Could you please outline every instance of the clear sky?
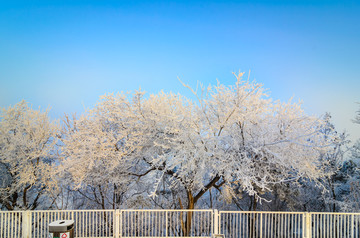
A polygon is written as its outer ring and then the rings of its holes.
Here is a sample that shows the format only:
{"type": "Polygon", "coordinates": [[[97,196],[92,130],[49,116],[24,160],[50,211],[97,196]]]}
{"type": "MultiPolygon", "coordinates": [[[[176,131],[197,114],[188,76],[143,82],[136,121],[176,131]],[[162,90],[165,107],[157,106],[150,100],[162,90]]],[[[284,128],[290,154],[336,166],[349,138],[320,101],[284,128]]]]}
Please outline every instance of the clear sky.
{"type": "Polygon", "coordinates": [[[216,84],[216,79],[227,85],[234,84],[233,71],[251,71],[250,78],[262,83],[271,93],[273,99],[287,100],[293,96],[297,100],[302,100],[304,107],[309,114],[322,115],[326,112],[330,112],[339,131],[347,129],[352,139],[360,138],[360,126],[351,122],[360,106],[355,102],[360,102],[360,4],[355,1],[164,1],[56,1],[33,1],[0,0],[0,107],[6,107],[25,99],[35,107],[51,107],[51,118],[61,118],[64,113],[81,113],[95,104],[99,96],[109,92],[132,91],[140,87],[151,94],[161,90],[176,92],[190,96],[188,90],[182,87],[176,77],[195,87],[197,82],[216,84]]]}

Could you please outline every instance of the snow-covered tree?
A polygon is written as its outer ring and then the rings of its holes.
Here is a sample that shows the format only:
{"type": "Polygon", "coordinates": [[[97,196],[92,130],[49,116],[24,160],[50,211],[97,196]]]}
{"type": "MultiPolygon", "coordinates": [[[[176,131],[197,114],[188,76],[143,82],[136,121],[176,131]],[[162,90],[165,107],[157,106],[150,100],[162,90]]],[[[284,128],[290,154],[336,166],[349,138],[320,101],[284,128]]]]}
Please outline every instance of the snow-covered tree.
{"type": "Polygon", "coordinates": [[[141,90],[132,96],[120,94],[116,95],[105,95],[97,105],[84,116],[75,122],[74,130],[69,131],[64,137],[64,163],[76,184],[116,184],[121,181],[135,191],[128,193],[147,204],[145,195],[149,194],[152,202],[160,206],[187,208],[193,209],[200,200],[205,198],[211,189],[219,191],[226,200],[237,194],[244,192],[254,198],[254,202],[265,199],[264,193],[272,191],[275,185],[288,182],[298,183],[299,179],[304,178],[314,180],[332,173],[324,169],[329,161],[318,159],[332,148],[332,138],[325,137],[322,131],[328,126],[325,120],[306,115],[299,104],[290,102],[285,103],[271,100],[261,85],[254,82],[243,81],[241,72],[237,77],[236,85],[228,87],[220,84],[214,87],[204,88],[198,93],[193,91],[198,98],[198,102],[193,102],[181,96],[163,92],[146,98],[141,90]],[[143,194],[139,198],[134,194],[143,194]]]}
{"type": "MultiPolygon", "coordinates": [[[[347,162],[347,169],[348,167],[347,173],[348,175],[347,180],[343,187],[346,192],[346,198],[345,196],[340,205],[343,211],[352,212],[359,212],[360,208],[360,204],[359,200],[360,196],[360,145],[360,139],[357,139],[350,149],[350,154],[349,159],[347,162]]],[[[353,123],[360,124],[360,108],[356,113],[353,123]]]]}
{"type": "MultiPolygon", "coordinates": [[[[125,95],[119,94],[116,95],[110,94],[101,97],[100,101],[93,109],[88,111],[78,119],[71,120],[66,117],[62,140],[62,155],[63,161],[58,171],[61,177],[68,180],[70,187],[75,190],[87,200],[83,206],[95,205],[100,208],[113,208],[121,206],[128,197],[124,192],[129,191],[128,187],[131,186],[134,193],[140,194],[141,189],[130,175],[136,162],[133,158],[134,153],[140,146],[138,138],[138,132],[135,127],[136,119],[134,116],[131,104],[125,95]]],[[[76,207],[80,204],[74,204],[76,207]]]]}
{"type": "MultiPolygon", "coordinates": [[[[331,149],[325,154],[322,155],[321,159],[328,161],[326,168],[328,170],[333,171],[333,174],[320,179],[317,185],[310,181],[305,181],[297,196],[294,208],[298,210],[303,209],[309,211],[342,212],[359,212],[359,206],[358,199],[359,195],[359,181],[360,177],[359,172],[359,142],[356,142],[352,147],[348,148],[350,142],[347,138],[346,133],[337,133],[334,126],[328,122],[330,130],[324,130],[323,132],[327,137],[330,133],[333,141],[332,151],[331,149]]],[[[358,121],[356,118],[354,122],[358,121]]]]}
{"type": "MultiPolygon", "coordinates": [[[[351,151],[350,159],[354,161],[359,167],[360,163],[360,139],[358,139],[354,144],[352,147],[350,153],[351,151]]],[[[359,124],[360,124],[360,108],[356,113],[356,115],[353,121],[354,123],[359,124]]]]}
{"type": "MultiPolygon", "coordinates": [[[[193,195],[189,195],[188,203],[195,203],[209,188],[223,186],[224,193],[230,196],[234,193],[233,187],[261,200],[263,193],[270,191],[274,184],[290,181],[296,182],[300,178],[315,179],[328,174],[323,169],[325,161],[319,161],[319,156],[329,150],[329,141],[321,132],[327,126],[325,121],[318,118],[308,116],[304,113],[299,104],[289,102],[285,103],[269,99],[261,85],[251,82],[243,82],[241,72],[237,77],[237,85],[228,87],[220,84],[202,92],[203,97],[199,97],[199,102],[195,107],[196,112],[192,119],[192,128],[187,136],[191,139],[179,144],[175,155],[171,156],[176,165],[171,167],[176,169],[177,176],[181,176],[188,181],[187,188],[193,195]],[[187,146],[181,148],[183,144],[187,146]]],[[[187,207],[192,208],[193,204],[187,207]]]]}
{"type": "Polygon", "coordinates": [[[54,123],[50,122],[47,111],[33,110],[24,100],[15,105],[16,106],[1,109],[0,122],[0,169],[1,173],[0,184],[0,200],[1,208],[7,210],[44,208],[50,206],[49,201],[45,202],[43,199],[47,189],[52,187],[55,182],[51,177],[52,163],[55,157],[54,150],[58,128],[54,123]]]}

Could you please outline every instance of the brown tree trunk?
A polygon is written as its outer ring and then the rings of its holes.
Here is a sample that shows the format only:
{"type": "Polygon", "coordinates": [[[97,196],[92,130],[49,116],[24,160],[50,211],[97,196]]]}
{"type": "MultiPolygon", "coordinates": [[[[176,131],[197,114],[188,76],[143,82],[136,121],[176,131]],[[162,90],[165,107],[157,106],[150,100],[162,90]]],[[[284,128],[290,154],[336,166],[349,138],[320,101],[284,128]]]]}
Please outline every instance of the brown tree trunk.
{"type": "MultiPolygon", "coordinates": [[[[188,211],[187,213],[186,226],[186,231],[185,236],[190,236],[191,228],[192,216],[193,212],[192,211],[188,211]]],[[[190,191],[187,191],[188,203],[188,209],[194,209],[195,205],[194,197],[193,196],[190,191]]]]}
{"type": "MultiPolygon", "coordinates": [[[[183,214],[184,213],[180,212],[180,217],[181,227],[183,235],[187,237],[190,236],[191,230],[192,214],[194,213],[191,211],[187,211],[186,214],[186,219],[184,223],[184,219],[183,214]]],[[[194,209],[195,205],[195,201],[193,196],[190,191],[187,191],[188,204],[187,209],[194,209]]],[[[179,200],[180,208],[183,209],[183,207],[180,197],[179,200]]]]}

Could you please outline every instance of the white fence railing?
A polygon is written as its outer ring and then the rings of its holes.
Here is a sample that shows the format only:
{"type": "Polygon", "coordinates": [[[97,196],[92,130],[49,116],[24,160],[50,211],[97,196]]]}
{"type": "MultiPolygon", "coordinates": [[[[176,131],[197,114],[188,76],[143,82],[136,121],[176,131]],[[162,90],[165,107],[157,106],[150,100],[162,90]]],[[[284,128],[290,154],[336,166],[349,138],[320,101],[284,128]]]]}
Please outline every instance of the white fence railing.
{"type": "Polygon", "coordinates": [[[213,226],[213,210],[121,210],[119,215],[118,224],[120,237],[194,237],[211,237],[213,226]]]}
{"type": "Polygon", "coordinates": [[[237,238],[260,237],[290,237],[299,238],[304,237],[303,230],[304,232],[304,213],[298,212],[235,212],[219,211],[219,227],[220,233],[225,235],[225,237],[237,238]]]}
{"type": "Polygon", "coordinates": [[[114,218],[115,213],[114,210],[50,210],[46,211],[31,211],[31,229],[30,231],[31,237],[38,238],[43,238],[47,237],[48,233],[48,224],[53,221],[60,220],[74,220],[74,232],[77,237],[114,237],[114,233],[113,231],[115,219],[114,218]]]}
{"type": "Polygon", "coordinates": [[[199,210],[49,210],[47,211],[0,211],[0,238],[48,238],[48,224],[54,220],[70,219],[75,221],[74,233],[76,237],[128,238],[133,237],[210,237],[214,234],[224,234],[226,238],[280,238],[284,237],[297,238],[360,238],[360,213],[315,213],[293,212],[266,212],[199,210]]]}
{"type": "Polygon", "coordinates": [[[22,234],[23,229],[22,225],[23,223],[22,221],[24,213],[19,211],[10,211],[6,212],[0,212],[0,238],[12,237],[17,238],[21,238],[23,233],[22,234]]]}
{"type": "Polygon", "coordinates": [[[312,237],[327,237],[331,238],[350,237],[356,237],[356,238],[360,237],[360,214],[350,213],[311,213],[312,229],[311,231],[312,237]]]}

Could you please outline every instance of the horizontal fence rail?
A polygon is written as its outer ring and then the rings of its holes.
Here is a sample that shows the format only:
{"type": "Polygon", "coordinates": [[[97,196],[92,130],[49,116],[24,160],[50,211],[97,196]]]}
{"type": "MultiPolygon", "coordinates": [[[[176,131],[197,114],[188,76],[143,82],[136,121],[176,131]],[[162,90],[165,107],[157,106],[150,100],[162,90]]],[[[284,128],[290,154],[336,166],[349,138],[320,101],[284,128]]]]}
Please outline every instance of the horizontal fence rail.
{"type": "Polygon", "coordinates": [[[49,236],[48,224],[57,220],[74,220],[74,236],[78,238],[102,238],[159,237],[211,237],[215,234],[222,234],[227,238],[279,238],[283,237],[298,238],[360,238],[360,213],[317,213],[295,212],[265,212],[201,210],[49,210],[45,211],[0,211],[0,238],[45,238],[49,236]]]}

